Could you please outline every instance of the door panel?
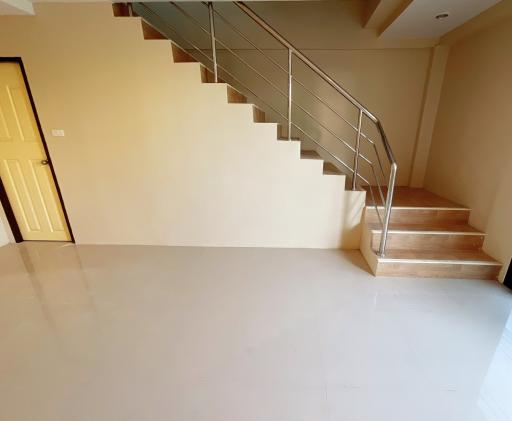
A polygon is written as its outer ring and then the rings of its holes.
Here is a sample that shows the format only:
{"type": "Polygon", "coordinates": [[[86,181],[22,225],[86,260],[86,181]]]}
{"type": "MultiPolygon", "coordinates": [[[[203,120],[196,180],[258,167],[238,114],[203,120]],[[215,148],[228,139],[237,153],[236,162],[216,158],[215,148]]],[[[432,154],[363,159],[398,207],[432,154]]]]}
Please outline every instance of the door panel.
{"type": "Polygon", "coordinates": [[[50,167],[41,162],[47,159],[20,68],[17,63],[0,63],[0,175],[24,240],[40,240],[67,241],[71,239],[50,167]]]}

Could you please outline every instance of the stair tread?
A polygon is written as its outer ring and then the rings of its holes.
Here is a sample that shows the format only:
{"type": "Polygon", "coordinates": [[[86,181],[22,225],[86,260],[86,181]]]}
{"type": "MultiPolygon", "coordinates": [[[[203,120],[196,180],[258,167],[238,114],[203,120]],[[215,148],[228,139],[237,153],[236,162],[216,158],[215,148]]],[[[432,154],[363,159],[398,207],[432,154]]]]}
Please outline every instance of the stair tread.
{"type": "Polygon", "coordinates": [[[301,150],[301,159],[322,159],[318,153],[316,151],[312,150],[301,150]]]}
{"type": "MultiPolygon", "coordinates": [[[[421,188],[416,188],[397,186],[394,191],[393,200],[393,207],[407,207],[430,208],[468,209],[466,207],[421,188]]],[[[376,201],[379,206],[383,205],[381,200],[377,191],[378,188],[374,186],[373,190],[376,201]]],[[[370,194],[367,194],[366,201],[367,206],[372,205],[372,199],[370,194]]],[[[382,187],[382,191],[385,196],[387,191],[387,187],[382,187]]],[[[363,187],[367,190],[368,190],[368,187],[363,187]]]]}
{"type": "MultiPolygon", "coordinates": [[[[396,223],[389,223],[389,231],[400,232],[409,232],[413,233],[417,232],[440,233],[456,233],[480,235],[485,235],[485,233],[480,231],[473,227],[467,224],[454,224],[438,222],[434,222],[430,223],[418,224],[396,223]]],[[[380,223],[368,223],[369,228],[373,231],[381,232],[382,230],[380,223]]]]}
{"type": "Polygon", "coordinates": [[[387,249],[384,257],[378,257],[379,262],[384,262],[403,261],[403,260],[423,262],[427,261],[432,262],[447,263],[445,262],[456,263],[464,263],[483,264],[501,266],[501,264],[481,250],[417,250],[395,249],[387,249]]]}

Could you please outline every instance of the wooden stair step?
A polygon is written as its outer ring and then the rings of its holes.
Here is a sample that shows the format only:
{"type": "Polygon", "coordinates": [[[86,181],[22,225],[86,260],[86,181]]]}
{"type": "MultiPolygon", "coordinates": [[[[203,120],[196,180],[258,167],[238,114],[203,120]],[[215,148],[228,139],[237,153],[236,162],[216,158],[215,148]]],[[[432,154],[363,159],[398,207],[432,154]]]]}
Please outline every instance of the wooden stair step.
{"type": "MultiPolygon", "coordinates": [[[[393,206],[390,221],[391,223],[408,224],[418,224],[418,225],[431,223],[434,224],[438,223],[453,224],[451,225],[459,224],[463,225],[467,223],[470,215],[470,209],[464,208],[457,209],[433,208],[397,208],[393,206]]],[[[367,206],[365,212],[365,221],[371,223],[378,222],[377,211],[373,206],[367,206]]],[[[379,210],[382,217],[384,210],[383,206],[379,210]]]]}
{"type": "MultiPolygon", "coordinates": [[[[419,208],[464,209],[466,208],[461,205],[421,188],[414,188],[401,186],[397,186],[394,191],[393,200],[393,208],[401,208],[406,207],[419,208]]],[[[373,186],[373,190],[375,198],[378,202],[378,206],[384,206],[379,196],[378,187],[373,186]]],[[[371,201],[371,194],[366,195],[367,205],[374,205],[371,201]]],[[[381,189],[385,197],[387,193],[387,187],[382,186],[381,189]]],[[[369,187],[365,186],[365,190],[369,190],[369,187]]]]}
{"type": "Polygon", "coordinates": [[[388,248],[384,258],[379,257],[379,260],[402,260],[421,261],[444,262],[452,261],[454,262],[481,263],[501,266],[501,264],[481,250],[454,250],[450,251],[428,250],[412,250],[394,249],[388,248]]]}
{"type": "Polygon", "coordinates": [[[395,249],[387,248],[386,253],[384,257],[377,257],[377,262],[376,275],[389,276],[406,276],[427,277],[489,279],[490,280],[496,280],[501,268],[501,264],[481,250],[419,250],[395,249]]]}
{"type": "Polygon", "coordinates": [[[318,153],[316,151],[312,150],[301,150],[301,159],[322,159],[318,153]]]}
{"type": "MultiPolygon", "coordinates": [[[[412,233],[423,233],[421,232],[430,233],[456,233],[464,235],[485,235],[485,234],[468,224],[454,224],[439,222],[433,222],[413,224],[391,222],[389,225],[389,232],[412,233]]],[[[369,223],[368,225],[372,231],[381,231],[382,228],[380,224],[374,223],[369,223]]]]}
{"type": "Polygon", "coordinates": [[[184,50],[177,46],[176,44],[172,43],[172,49],[173,61],[176,63],[197,62],[197,60],[184,50]]]}
{"type": "Polygon", "coordinates": [[[335,165],[329,162],[324,162],[323,169],[323,174],[326,175],[344,175],[335,165]]]}
{"type": "Polygon", "coordinates": [[[130,12],[130,8],[128,4],[129,3],[113,3],[112,5],[114,17],[129,17],[136,16],[132,9],[131,14],[130,12]]]}
{"type": "Polygon", "coordinates": [[[256,106],[254,106],[253,109],[253,121],[255,122],[262,123],[266,122],[265,117],[265,112],[256,106]]]}
{"type": "Polygon", "coordinates": [[[142,30],[144,39],[149,40],[158,40],[167,39],[167,37],[145,21],[141,19],[142,30]]]}
{"type": "MultiPolygon", "coordinates": [[[[212,72],[207,68],[203,65],[202,67],[201,65],[201,79],[202,83],[215,83],[215,80],[214,73],[212,72]]],[[[226,83],[222,78],[218,77],[218,79],[217,83],[226,83]]]]}
{"type": "Polygon", "coordinates": [[[227,87],[227,94],[228,102],[231,103],[247,103],[247,97],[231,86],[229,84],[227,87]]]}
{"type": "MultiPolygon", "coordinates": [[[[478,250],[482,247],[485,237],[485,233],[479,231],[467,224],[411,224],[391,223],[389,227],[387,242],[387,246],[392,249],[433,250],[478,250]]],[[[380,242],[382,231],[381,225],[376,223],[372,223],[367,225],[371,232],[371,244],[373,248],[377,248],[380,242]]]]}

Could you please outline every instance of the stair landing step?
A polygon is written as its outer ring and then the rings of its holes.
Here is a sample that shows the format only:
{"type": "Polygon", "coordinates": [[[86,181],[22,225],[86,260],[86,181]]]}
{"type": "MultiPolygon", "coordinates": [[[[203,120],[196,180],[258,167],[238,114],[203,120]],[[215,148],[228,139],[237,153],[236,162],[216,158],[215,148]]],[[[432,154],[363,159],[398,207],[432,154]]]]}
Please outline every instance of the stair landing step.
{"type": "Polygon", "coordinates": [[[378,263],[388,262],[391,263],[409,263],[446,264],[484,265],[497,266],[501,266],[501,264],[481,250],[416,250],[394,249],[387,249],[384,257],[378,257],[378,263]]]}
{"type": "MultiPolygon", "coordinates": [[[[468,209],[461,205],[421,188],[416,188],[397,186],[394,191],[393,200],[393,208],[420,208],[451,209],[468,209]]],[[[373,189],[375,198],[378,206],[384,206],[378,194],[378,187],[374,186],[373,189]]],[[[366,199],[367,206],[373,206],[371,194],[367,194],[366,199]]],[[[387,187],[381,187],[383,194],[387,195],[387,187]]],[[[368,191],[368,186],[364,188],[368,191]]]]}

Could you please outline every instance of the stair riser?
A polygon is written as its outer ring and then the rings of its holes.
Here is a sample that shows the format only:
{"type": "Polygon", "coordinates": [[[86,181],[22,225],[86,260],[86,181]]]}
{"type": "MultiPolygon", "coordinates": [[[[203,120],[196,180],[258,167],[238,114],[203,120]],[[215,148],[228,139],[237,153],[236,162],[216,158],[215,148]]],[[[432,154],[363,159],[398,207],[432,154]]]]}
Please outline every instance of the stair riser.
{"type": "MultiPolygon", "coordinates": [[[[415,224],[443,223],[454,224],[464,224],[468,222],[470,211],[469,209],[459,209],[455,210],[441,209],[392,209],[390,223],[415,224]]],[[[367,207],[366,210],[365,222],[370,223],[374,223],[379,222],[375,208],[367,207]]],[[[384,209],[379,209],[380,215],[383,217],[384,209]]]]}
{"type": "Polygon", "coordinates": [[[144,21],[141,21],[143,35],[144,39],[149,40],[162,40],[167,38],[161,33],[150,25],[144,21]]]}
{"type": "MultiPolygon", "coordinates": [[[[387,238],[387,246],[391,249],[440,250],[478,250],[482,247],[485,237],[484,235],[466,235],[444,234],[422,234],[394,233],[390,232],[387,238]]],[[[381,232],[372,232],[372,249],[378,249],[380,244],[381,232]]]]}
{"type": "Polygon", "coordinates": [[[459,264],[415,263],[401,263],[379,262],[377,266],[376,275],[381,276],[416,277],[439,278],[472,279],[496,280],[500,270],[499,266],[473,264],[459,264]]]}
{"type": "Polygon", "coordinates": [[[247,103],[247,98],[236,90],[229,86],[227,88],[227,98],[229,103],[247,103]]]}
{"type": "Polygon", "coordinates": [[[262,123],[266,122],[265,117],[265,113],[260,109],[256,107],[253,107],[253,118],[254,122],[262,123]]]}
{"type": "Polygon", "coordinates": [[[174,44],[172,44],[172,52],[173,60],[175,63],[179,63],[198,62],[192,56],[174,44]]]}

